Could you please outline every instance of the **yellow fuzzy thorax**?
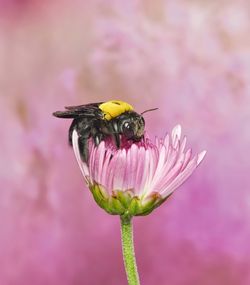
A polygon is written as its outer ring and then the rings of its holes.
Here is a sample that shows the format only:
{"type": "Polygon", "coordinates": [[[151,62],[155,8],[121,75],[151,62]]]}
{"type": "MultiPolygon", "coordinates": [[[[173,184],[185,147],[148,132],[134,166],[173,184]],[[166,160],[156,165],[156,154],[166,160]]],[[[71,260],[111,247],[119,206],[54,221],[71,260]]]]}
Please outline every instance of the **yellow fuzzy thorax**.
{"type": "Polygon", "coordinates": [[[99,104],[99,109],[104,113],[104,117],[106,120],[110,120],[122,114],[127,111],[132,111],[133,109],[133,107],[129,104],[123,101],[116,100],[112,100],[101,104],[100,106],[99,104]]]}

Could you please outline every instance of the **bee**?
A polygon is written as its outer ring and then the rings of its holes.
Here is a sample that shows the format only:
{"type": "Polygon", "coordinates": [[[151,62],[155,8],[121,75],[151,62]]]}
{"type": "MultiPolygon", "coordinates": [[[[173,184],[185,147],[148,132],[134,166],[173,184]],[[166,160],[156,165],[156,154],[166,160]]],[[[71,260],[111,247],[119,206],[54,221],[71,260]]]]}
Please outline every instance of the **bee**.
{"type": "Polygon", "coordinates": [[[99,145],[101,141],[105,140],[108,137],[112,137],[117,148],[120,148],[121,144],[121,139],[122,135],[126,139],[135,142],[140,141],[144,139],[144,135],[145,121],[142,115],[146,112],[156,109],[147,110],[140,114],[134,111],[133,107],[129,104],[125,102],[117,100],[113,100],[105,102],[93,103],[76,106],[67,106],[65,111],[57,111],[52,114],[59,118],[68,118],[73,120],[70,126],[68,136],[69,143],[72,147],[72,135],[74,130],[76,130],[79,136],[78,140],[79,148],[82,150],[81,155],[84,162],[88,163],[88,142],[89,138],[93,139],[95,145],[99,145]]]}

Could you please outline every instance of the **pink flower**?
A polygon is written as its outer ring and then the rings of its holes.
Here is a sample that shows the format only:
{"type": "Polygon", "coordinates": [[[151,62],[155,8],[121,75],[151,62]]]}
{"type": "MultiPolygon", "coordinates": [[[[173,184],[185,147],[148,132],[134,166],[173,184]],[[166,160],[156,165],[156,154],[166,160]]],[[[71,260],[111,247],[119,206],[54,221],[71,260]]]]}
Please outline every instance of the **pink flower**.
{"type": "Polygon", "coordinates": [[[88,164],[82,161],[78,141],[78,136],[75,130],[73,134],[73,148],[79,165],[86,182],[92,193],[97,203],[110,214],[129,215],[145,215],[149,213],[163,202],[189,177],[204,158],[206,151],[203,151],[192,158],[192,152],[190,148],[185,152],[186,138],[181,139],[181,128],[178,124],[172,131],[171,136],[166,135],[164,139],[156,139],[154,144],[148,138],[143,142],[131,144],[119,149],[114,148],[108,141],[102,141],[97,147],[90,139],[89,146],[89,160],[88,164]]]}

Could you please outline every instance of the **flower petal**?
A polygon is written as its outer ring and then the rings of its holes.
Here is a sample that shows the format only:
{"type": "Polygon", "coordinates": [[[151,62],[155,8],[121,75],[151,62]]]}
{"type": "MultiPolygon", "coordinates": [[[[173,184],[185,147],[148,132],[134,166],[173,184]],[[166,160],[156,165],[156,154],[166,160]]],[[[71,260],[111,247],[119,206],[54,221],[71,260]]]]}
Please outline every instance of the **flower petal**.
{"type": "Polygon", "coordinates": [[[82,173],[84,177],[85,178],[89,176],[89,170],[87,164],[82,161],[79,148],[78,139],[78,135],[76,131],[74,129],[72,136],[72,142],[75,155],[79,166],[82,173]]]}
{"type": "Polygon", "coordinates": [[[174,148],[176,148],[177,144],[181,137],[181,127],[182,126],[178,125],[174,127],[172,131],[172,144],[174,148]]]}
{"type": "Polygon", "coordinates": [[[165,197],[167,197],[169,195],[176,189],[184,183],[190,175],[191,175],[198,165],[198,163],[199,155],[196,155],[187,165],[183,170],[166,188],[161,191],[161,194],[165,197]]]}
{"type": "Polygon", "coordinates": [[[193,172],[205,157],[206,151],[203,151],[191,159],[192,153],[191,149],[185,151],[186,143],[186,136],[181,141],[181,128],[178,124],[172,131],[171,136],[167,135],[162,139],[156,138],[154,145],[148,138],[138,143],[131,143],[131,146],[123,149],[116,149],[110,141],[103,141],[96,147],[91,138],[89,141],[89,160],[88,164],[82,161],[79,148],[77,131],[73,131],[73,145],[77,161],[84,176],[88,184],[95,183],[101,186],[110,197],[116,190],[120,193],[129,191],[130,195],[135,195],[137,199],[141,199],[141,204],[146,201],[159,201],[169,195],[179,187],[193,172]]]}

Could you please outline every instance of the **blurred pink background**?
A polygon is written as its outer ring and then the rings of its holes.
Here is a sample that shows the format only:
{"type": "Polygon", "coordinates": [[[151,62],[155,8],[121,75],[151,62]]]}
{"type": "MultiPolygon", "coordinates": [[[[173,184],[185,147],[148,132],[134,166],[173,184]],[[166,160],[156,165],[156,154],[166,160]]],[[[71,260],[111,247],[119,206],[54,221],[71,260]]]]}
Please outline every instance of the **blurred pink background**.
{"type": "Polygon", "coordinates": [[[70,121],[53,118],[51,113],[68,105],[119,99],[130,102],[139,113],[149,108],[160,107],[158,111],[145,114],[147,129],[151,136],[162,136],[178,123],[182,125],[184,134],[188,136],[189,145],[196,152],[207,149],[207,157],[191,178],[164,204],[149,216],[134,219],[135,243],[141,282],[145,285],[224,285],[250,285],[250,196],[249,181],[250,161],[249,157],[250,135],[250,1],[159,0],[133,1],[112,0],[77,1],[0,0],[0,99],[1,131],[0,148],[1,152],[0,169],[1,190],[0,195],[0,285],[32,285],[100,285],[126,285],[126,279],[121,255],[119,217],[108,215],[96,205],[84,183],[71,149],[67,144],[67,134],[70,121]]]}

